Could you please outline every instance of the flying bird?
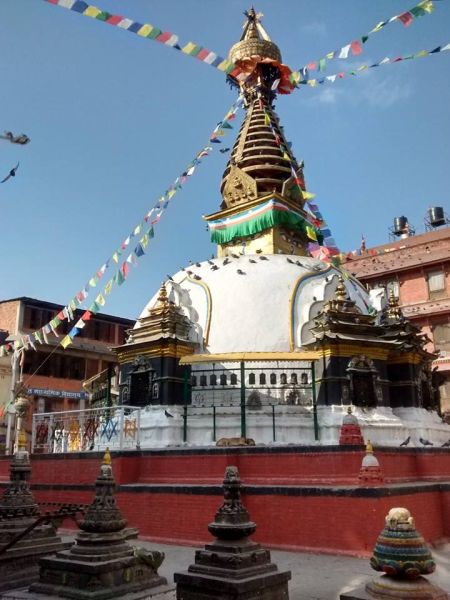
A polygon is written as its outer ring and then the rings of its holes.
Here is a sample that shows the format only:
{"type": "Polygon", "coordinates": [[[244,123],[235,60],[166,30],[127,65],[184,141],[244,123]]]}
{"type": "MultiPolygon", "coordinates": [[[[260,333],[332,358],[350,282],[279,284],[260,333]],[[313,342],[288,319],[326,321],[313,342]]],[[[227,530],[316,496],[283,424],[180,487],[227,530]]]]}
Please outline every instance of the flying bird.
{"type": "Polygon", "coordinates": [[[411,437],[409,436],[400,444],[400,447],[405,446],[406,446],[410,443],[411,437]]]}
{"type": "Polygon", "coordinates": [[[241,275],[245,275],[246,273],[240,269],[237,269],[237,273],[241,275]]]}
{"type": "Polygon", "coordinates": [[[174,416],[166,410],[164,410],[164,412],[165,416],[169,418],[173,418],[174,416]]]}
{"type": "Polygon", "coordinates": [[[10,179],[11,177],[15,177],[16,176],[16,172],[18,168],[20,163],[18,162],[16,166],[11,169],[9,173],[0,183],[3,183],[10,179]]]}
{"type": "Polygon", "coordinates": [[[0,136],[1,138],[9,140],[12,143],[23,145],[24,145],[30,142],[30,139],[27,135],[23,134],[16,136],[10,131],[5,131],[3,136],[0,136]]]}
{"type": "Polygon", "coordinates": [[[431,442],[427,440],[420,437],[419,440],[420,443],[425,446],[432,446],[435,445],[431,442]]]}

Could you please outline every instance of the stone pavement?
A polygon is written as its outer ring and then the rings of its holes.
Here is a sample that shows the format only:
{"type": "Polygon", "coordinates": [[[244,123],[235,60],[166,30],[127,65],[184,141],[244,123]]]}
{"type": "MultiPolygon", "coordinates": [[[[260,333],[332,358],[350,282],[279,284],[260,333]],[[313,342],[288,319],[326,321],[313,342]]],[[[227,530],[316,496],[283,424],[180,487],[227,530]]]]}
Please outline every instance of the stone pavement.
{"type": "MultiPolygon", "coordinates": [[[[352,557],[332,555],[279,551],[272,550],[272,560],[280,570],[292,570],[292,579],[289,585],[290,600],[338,600],[341,593],[364,583],[368,577],[376,577],[377,573],[370,568],[368,559],[361,559],[352,557]]],[[[190,547],[157,544],[141,540],[133,540],[132,543],[148,549],[157,549],[165,552],[166,558],[158,572],[167,578],[169,584],[173,584],[173,572],[185,570],[194,560],[194,553],[196,548],[190,547]]],[[[433,548],[433,556],[437,566],[436,572],[429,578],[431,582],[445,589],[450,591],[450,543],[437,550],[433,548]]],[[[11,592],[2,597],[11,600],[25,597],[11,592]]],[[[175,592],[164,594],[164,600],[175,600],[175,592]]],[[[27,596],[44,600],[42,595],[27,596]]]]}

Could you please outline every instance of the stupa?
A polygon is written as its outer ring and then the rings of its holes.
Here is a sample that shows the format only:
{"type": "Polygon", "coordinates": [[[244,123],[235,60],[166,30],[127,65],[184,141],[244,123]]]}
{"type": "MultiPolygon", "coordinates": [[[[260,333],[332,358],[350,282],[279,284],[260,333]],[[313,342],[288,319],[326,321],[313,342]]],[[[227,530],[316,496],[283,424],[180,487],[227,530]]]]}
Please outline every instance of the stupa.
{"type": "Polygon", "coordinates": [[[106,600],[110,598],[123,597],[128,594],[135,600],[152,597],[169,590],[166,579],[158,575],[157,571],[164,559],[164,554],[156,551],[149,552],[133,547],[127,542],[125,529],[126,521],[116,503],[114,494],[115,484],[112,472],[110,453],[107,449],[95,485],[95,496],[79,526],[81,530],[76,537],[75,543],[67,550],[59,552],[54,556],[41,559],[39,581],[30,586],[30,592],[40,594],[44,597],[59,597],[83,600],[106,600]]]}
{"type": "Polygon", "coordinates": [[[369,439],[366,445],[366,453],[363,458],[361,468],[359,474],[359,483],[366,486],[373,485],[378,485],[384,483],[384,476],[377,458],[375,457],[373,447],[369,439]]]}
{"type": "Polygon", "coordinates": [[[281,52],[264,28],[254,9],[247,11],[242,37],[230,50],[230,59],[246,72],[247,78],[237,85],[246,113],[220,183],[221,199],[219,210],[205,217],[218,257],[189,265],[172,275],[164,285],[164,295],[159,291],[149,300],[125,344],[116,349],[121,371],[120,403],[147,407],[141,418],[141,447],[168,446],[187,442],[193,445],[211,445],[223,437],[250,437],[258,443],[338,444],[343,417],[349,405],[361,410],[357,417],[366,435],[378,444],[398,446],[409,435],[412,445],[418,445],[420,436],[440,445],[450,438],[450,430],[427,402],[431,388],[430,364],[433,357],[425,349],[425,341],[392,302],[387,308],[374,306],[366,289],[354,278],[331,263],[310,256],[310,240],[322,243],[322,234],[307,207],[303,161],[297,160],[274,108],[275,99],[289,87],[289,70],[282,62],[281,52]],[[216,423],[214,406],[227,406],[227,412],[216,423]],[[174,419],[166,417],[167,404],[174,419]],[[276,412],[276,428],[272,421],[276,412]]]}
{"type": "MultiPolygon", "coordinates": [[[[10,465],[10,481],[0,500],[0,551],[2,546],[10,543],[34,524],[40,516],[39,506],[35,501],[30,488],[31,466],[27,445],[27,440],[23,425],[28,407],[28,399],[19,396],[15,404],[17,419],[15,449],[10,465]]],[[[5,551],[0,554],[0,592],[29,584],[38,579],[38,562],[41,557],[64,549],[66,546],[56,532],[54,525],[50,523],[40,523],[5,551]]]]}
{"type": "Polygon", "coordinates": [[[364,587],[340,595],[341,600],[387,600],[391,599],[420,600],[447,600],[449,596],[445,591],[430,583],[424,576],[434,572],[436,566],[422,536],[416,531],[414,520],[408,509],[399,507],[391,509],[386,517],[385,527],[378,538],[370,563],[373,569],[384,573],[384,575],[367,583],[364,587]]]}
{"type": "Polygon", "coordinates": [[[353,413],[350,405],[347,410],[347,414],[344,416],[341,428],[339,440],[339,445],[360,445],[364,444],[364,440],[361,431],[357,417],[353,413]]]}
{"type": "Polygon", "coordinates": [[[224,502],[218,510],[214,521],[208,525],[208,531],[217,538],[214,542],[206,545],[204,549],[196,551],[194,564],[189,567],[187,572],[175,573],[174,578],[177,588],[177,600],[288,600],[288,582],[291,577],[290,571],[279,572],[276,565],[270,561],[270,552],[248,538],[256,531],[256,524],[250,520],[250,515],[241,502],[241,483],[238,469],[233,466],[227,466],[223,483],[224,495],[224,502]]]}

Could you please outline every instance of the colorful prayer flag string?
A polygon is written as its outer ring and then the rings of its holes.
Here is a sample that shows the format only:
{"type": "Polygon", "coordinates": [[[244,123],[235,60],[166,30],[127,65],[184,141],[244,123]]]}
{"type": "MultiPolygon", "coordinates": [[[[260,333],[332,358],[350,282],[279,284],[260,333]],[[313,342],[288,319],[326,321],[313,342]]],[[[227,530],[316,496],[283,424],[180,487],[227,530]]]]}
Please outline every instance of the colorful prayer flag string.
{"type": "Polygon", "coordinates": [[[445,45],[438,46],[431,50],[422,50],[413,54],[410,54],[393,58],[386,57],[380,61],[372,64],[363,64],[354,69],[348,71],[344,71],[318,79],[311,79],[307,81],[302,81],[299,83],[315,87],[327,83],[334,83],[348,75],[355,76],[359,75],[365,70],[382,66],[389,64],[393,64],[408,60],[421,58],[450,50],[450,42],[445,45]]]}
{"type": "Polygon", "coordinates": [[[418,4],[402,14],[396,15],[386,20],[380,22],[368,33],[338,49],[328,53],[320,59],[309,63],[297,71],[292,72],[290,79],[292,84],[297,85],[300,83],[305,83],[310,79],[309,76],[310,71],[317,70],[321,72],[325,71],[327,62],[334,59],[346,59],[350,56],[357,56],[361,54],[363,50],[363,46],[369,39],[372,34],[378,32],[391,22],[400,21],[406,27],[412,24],[414,19],[432,13],[434,9],[434,5],[432,0],[422,0],[418,4]]]}
{"type": "Polygon", "coordinates": [[[136,265],[139,258],[145,254],[149,241],[154,236],[154,226],[158,223],[168,206],[170,201],[183,185],[194,173],[203,158],[207,157],[213,149],[209,144],[232,128],[231,122],[242,104],[242,99],[238,98],[210,135],[208,144],[201,149],[183,172],[179,175],[138,224],[133,229],[111,256],[96,272],[88,281],[82,290],[47,324],[40,329],[30,334],[23,335],[13,343],[8,343],[0,346],[0,356],[29,349],[36,349],[35,344],[48,343],[50,333],[59,339],[57,328],[63,321],[72,322],[75,318],[75,311],[87,298],[91,290],[98,287],[98,283],[112,263],[120,263],[120,257],[130,244],[133,239],[138,238],[136,245],[117,269],[115,274],[106,284],[102,292],[98,293],[93,303],[84,312],[67,335],[62,338],[59,342],[63,348],[67,348],[93,314],[97,314],[106,303],[106,298],[111,292],[114,285],[122,285],[128,277],[131,265],[136,265]]]}
{"type": "Polygon", "coordinates": [[[82,0],[43,0],[51,4],[56,5],[103,22],[138,35],[144,38],[153,40],[180,51],[185,54],[193,57],[231,76],[240,81],[246,78],[245,74],[233,63],[227,59],[193,42],[189,42],[182,47],[179,43],[179,39],[177,35],[171,32],[163,31],[157,27],[147,23],[141,23],[119,15],[115,15],[91,5],[88,4],[82,0]]]}

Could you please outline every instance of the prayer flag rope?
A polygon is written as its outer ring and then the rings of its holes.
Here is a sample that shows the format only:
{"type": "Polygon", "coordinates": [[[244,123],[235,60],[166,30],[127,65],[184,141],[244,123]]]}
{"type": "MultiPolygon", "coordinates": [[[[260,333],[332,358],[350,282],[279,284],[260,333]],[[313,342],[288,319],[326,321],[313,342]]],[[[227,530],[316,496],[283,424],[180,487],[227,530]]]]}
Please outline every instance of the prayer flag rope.
{"type": "Polygon", "coordinates": [[[204,146],[183,172],[174,181],[164,193],[109,258],[88,281],[81,291],[48,323],[38,330],[32,333],[23,335],[17,340],[0,346],[0,356],[16,352],[22,352],[30,348],[36,351],[36,344],[48,343],[48,337],[51,333],[59,339],[57,331],[58,326],[64,321],[71,322],[75,319],[74,311],[86,300],[91,290],[98,287],[99,282],[109,267],[115,263],[119,264],[121,256],[131,243],[132,239],[139,238],[136,246],[121,263],[113,277],[106,284],[102,292],[98,293],[94,301],[84,312],[66,336],[59,343],[63,348],[67,348],[84,327],[86,322],[106,304],[106,298],[111,292],[114,285],[122,285],[129,275],[131,265],[136,266],[139,258],[145,254],[149,241],[154,235],[153,226],[158,223],[175,194],[182,188],[184,183],[193,175],[198,165],[202,163],[202,158],[207,157],[213,149],[210,143],[222,143],[218,138],[224,136],[227,130],[233,129],[231,123],[243,102],[240,97],[231,107],[210,135],[208,145],[204,146]]]}
{"type": "Polygon", "coordinates": [[[408,60],[421,58],[450,50],[450,42],[445,45],[438,46],[431,50],[422,50],[416,53],[403,56],[398,56],[394,58],[386,57],[380,61],[372,64],[363,64],[356,68],[348,71],[344,71],[318,79],[310,79],[306,81],[300,81],[297,83],[315,87],[327,83],[332,83],[349,75],[356,76],[365,70],[382,66],[389,64],[393,64],[408,60]]]}
{"type": "Polygon", "coordinates": [[[308,81],[310,71],[317,70],[321,72],[325,71],[327,62],[334,59],[346,59],[350,56],[356,56],[361,54],[363,50],[363,46],[369,39],[372,34],[378,32],[391,22],[400,21],[406,27],[412,24],[414,19],[432,13],[434,9],[434,5],[432,0],[422,0],[418,4],[402,14],[396,15],[386,20],[380,22],[368,33],[338,49],[328,53],[320,59],[309,63],[297,71],[292,72],[291,77],[291,83],[296,84],[308,81]]]}
{"type": "Polygon", "coordinates": [[[56,5],[61,7],[130,32],[147,39],[150,39],[171,47],[185,54],[193,57],[233,77],[239,81],[244,80],[246,77],[242,70],[229,60],[191,41],[186,44],[182,47],[179,43],[179,39],[177,35],[171,32],[163,31],[157,27],[147,23],[141,23],[119,15],[115,15],[94,6],[88,4],[82,0],[43,0],[51,4],[56,5]]]}

